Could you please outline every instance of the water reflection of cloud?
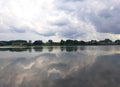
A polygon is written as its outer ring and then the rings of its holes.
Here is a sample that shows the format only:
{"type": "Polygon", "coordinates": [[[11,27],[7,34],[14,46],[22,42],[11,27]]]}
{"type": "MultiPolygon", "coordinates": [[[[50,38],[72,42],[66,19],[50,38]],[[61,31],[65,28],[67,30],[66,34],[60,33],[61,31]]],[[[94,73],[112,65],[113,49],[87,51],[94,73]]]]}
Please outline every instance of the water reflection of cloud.
{"type": "Polygon", "coordinates": [[[25,66],[23,65],[21,66],[25,69],[31,69],[32,67],[35,63],[33,62],[34,63],[30,63],[30,64],[25,66]]]}
{"type": "MultiPolygon", "coordinates": [[[[32,81],[36,79],[33,78],[38,78],[40,81],[40,77],[41,78],[45,79],[46,77],[46,80],[49,78],[53,79],[64,78],[68,75],[71,74],[72,71],[75,71],[81,67],[81,70],[84,66],[85,67],[89,64],[91,64],[91,61],[87,60],[88,58],[89,57],[83,54],[78,54],[77,52],[75,53],[66,53],[68,52],[62,53],[62,52],[58,54],[57,55],[56,57],[56,53],[44,53],[40,55],[33,58],[27,59],[29,58],[22,58],[14,59],[14,58],[11,60],[6,60],[3,62],[5,63],[5,61],[6,61],[10,63],[8,67],[5,67],[3,71],[2,72],[4,72],[3,76],[6,76],[4,75],[8,74],[8,77],[12,72],[13,76],[17,79],[11,80],[13,83],[11,84],[18,84],[16,85],[24,84],[28,84],[23,82],[27,82],[25,81],[31,78],[28,77],[31,77],[32,81]],[[10,73],[5,73],[6,72],[5,71],[9,72],[10,73]],[[34,74],[34,76],[30,76],[32,75],[34,74]],[[16,83],[13,82],[15,81],[16,83]],[[86,62],[87,61],[89,62],[86,62]]],[[[1,73],[1,71],[0,70],[0,75],[1,73]]],[[[3,79],[6,80],[6,78],[3,79]]],[[[8,86],[11,87],[13,86],[8,86]]]]}
{"type": "Polygon", "coordinates": [[[120,61],[119,63],[120,57],[119,59],[120,55],[110,55],[108,56],[102,56],[98,57],[96,61],[92,66],[88,68],[89,67],[85,67],[81,69],[76,72],[74,72],[66,77],[67,78],[61,79],[56,80],[54,86],[51,87],[57,87],[55,86],[60,87],[119,87],[120,85],[119,80],[120,82],[120,75],[119,77],[120,68],[119,70],[120,65],[120,61]]]}
{"type": "MultiPolygon", "coordinates": [[[[0,85],[1,87],[5,87],[9,85],[9,87],[38,87],[36,86],[45,87],[81,87],[79,86],[85,87],[102,87],[99,85],[104,83],[103,81],[109,81],[106,76],[106,72],[107,73],[111,75],[112,72],[112,76],[110,76],[110,79],[114,78],[113,79],[114,82],[117,83],[116,80],[117,78],[119,81],[119,77],[117,72],[119,72],[119,63],[118,59],[120,55],[108,55],[110,54],[105,55],[99,54],[97,53],[101,51],[106,48],[99,48],[98,52],[95,51],[97,51],[97,47],[87,47],[85,50],[81,51],[76,51],[71,52],[61,51],[56,53],[55,51],[53,52],[47,52],[39,53],[31,52],[32,57],[29,58],[29,56],[31,55],[20,58],[20,54],[18,58],[11,57],[12,56],[11,54],[10,59],[7,58],[7,59],[0,58],[0,67],[5,67],[2,69],[0,69],[0,85]],[[114,76],[115,73],[118,77],[114,76]],[[105,78],[102,77],[104,76],[105,78]]],[[[107,49],[107,51],[105,52],[115,50],[114,47],[113,48],[107,49]]],[[[16,53],[16,57],[17,55],[19,53],[16,53]]],[[[116,87],[118,86],[113,86],[116,87]]]]}

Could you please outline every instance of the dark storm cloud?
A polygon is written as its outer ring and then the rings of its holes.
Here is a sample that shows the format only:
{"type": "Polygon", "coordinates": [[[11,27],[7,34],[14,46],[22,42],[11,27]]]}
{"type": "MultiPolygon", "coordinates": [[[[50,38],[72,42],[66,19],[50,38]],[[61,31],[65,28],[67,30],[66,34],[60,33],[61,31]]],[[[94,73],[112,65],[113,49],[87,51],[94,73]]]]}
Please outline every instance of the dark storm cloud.
{"type": "Polygon", "coordinates": [[[64,28],[65,30],[58,33],[58,35],[64,37],[73,39],[80,36],[83,36],[85,34],[83,32],[79,32],[76,27],[68,26],[70,27],[64,28]]]}
{"type": "Polygon", "coordinates": [[[120,11],[120,7],[118,5],[117,7],[111,10],[107,9],[103,10],[99,13],[97,14],[99,15],[94,15],[94,18],[91,20],[96,27],[96,28],[98,32],[109,33],[120,34],[120,19],[119,21],[120,13],[119,15],[120,11]]]}
{"type": "Polygon", "coordinates": [[[11,32],[21,33],[25,33],[27,31],[23,29],[13,28],[12,27],[11,32]]]}
{"type": "Polygon", "coordinates": [[[79,32],[80,26],[79,28],[77,24],[74,24],[74,22],[71,22],[75,20],[70,21],[69,19],[59,19],[61,20],[57,20],[51,23],[49,23],[53,26],[58,27],[55,29],[59,29],[57,31],[52,33],[50,32],[53,36],[53,34],[56,35],[67,38],[71,38],[72,39],[77,37],[85,35],[84,34],[84,32],[79,32]]]}
{"type": "Polygon", "coordinates": [[[77,2],[82,1],[86,1],[84,0],[63,0],[61,1],[68,2],[76,2],[79,1],[77,2]]]}
{"type": "Polygon", "coordinates": [[[120,13],[119,15],[120,11],[120,7],[119,4],[118,4],[114,1],[111,0],[109,1],[106,0],[101,2],[100,0],[93,0],[93,3],[92,0],[76,0],[79,1],[85,1],[81,3],[77,3],[73,0],[61,0],[67,2],[65,3],[61,3],[58,5],[58,9],[63,11],[67,14],[71,15],[72,14],[71,18],[72,17],[76,17],[79,20],[81,20],[85,22],[89,22],[88,21],[95,27],[97,32],[104,33],[119,34],[120,34],[120,19],[119,21],[120,13]],[[72,3],[70,2],[73,1],[72,3]],[[92,3],[89,2],[91,1],[92,3]]]}
{"type": "Polygon", "coordinates": [[[67,26],[69,24],[69,20],[64,20],[66,19],[62,20],[57,20],[50,24],[53,26],[61,26],[59,27],[63,26],[67,26]]]}
{"type": "Polygon", "coordinates": [[[32,30],[34,31],[30,31],[38,35],[47,37],[52,36],[56,35],[54,34],[56,33],[51,31],[51,32],[44,33],[40,33],[36,31],[32,30]]]}
{"type": "Polygon", "coordinates": [[[2,28],[1,26],[0,31],[0,33],[5,33],[9,32],[18,33],[25,33],[27,29],[28,29],[29,32],[29,29],[26,27],[19,27],[15,25],[11,26],[10,24],[8,27],[4,27],[2,28]]]}

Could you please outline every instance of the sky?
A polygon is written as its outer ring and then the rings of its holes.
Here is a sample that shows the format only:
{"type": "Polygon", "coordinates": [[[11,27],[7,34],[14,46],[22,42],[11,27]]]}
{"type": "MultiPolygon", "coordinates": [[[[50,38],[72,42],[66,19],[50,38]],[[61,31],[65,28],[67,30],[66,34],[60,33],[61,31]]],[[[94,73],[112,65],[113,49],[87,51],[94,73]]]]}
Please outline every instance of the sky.
{"type": "Polygon", "coordinates": [[[29,40],[41,40],[46,41],[50,39],[54,40],[55,41],[60,41],[61,39],[65,40],[68,39],[85,40],[89,40],[93,39],[98,40],[109,38],[113,40],[120,39],[120,18],[119,20],[120,14],[120,0],[0,0],[0,40],[14,40],[18,39],[29,40]]]}

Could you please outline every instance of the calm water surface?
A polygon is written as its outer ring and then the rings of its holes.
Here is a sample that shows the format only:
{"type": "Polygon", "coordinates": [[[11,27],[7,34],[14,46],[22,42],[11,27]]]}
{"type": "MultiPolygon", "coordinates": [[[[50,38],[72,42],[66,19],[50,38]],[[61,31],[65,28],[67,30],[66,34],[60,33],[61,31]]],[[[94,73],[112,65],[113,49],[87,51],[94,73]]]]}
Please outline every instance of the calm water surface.
{"type": "Polygon", "coordinates": [[[79,47],[42,47],[30,49],[31,48],[23,48],[25,49],[19,48],[20,49],[14,48],[0,48],[0,87],[120,87],[120,46],[89,46],[81,47],[83,46],[79,47]]]}

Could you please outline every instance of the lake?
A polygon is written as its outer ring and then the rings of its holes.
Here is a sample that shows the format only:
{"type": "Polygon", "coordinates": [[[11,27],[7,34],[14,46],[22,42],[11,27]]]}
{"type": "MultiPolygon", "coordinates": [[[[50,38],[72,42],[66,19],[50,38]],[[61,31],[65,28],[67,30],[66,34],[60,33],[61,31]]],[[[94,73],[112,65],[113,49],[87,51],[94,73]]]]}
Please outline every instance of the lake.
{"type": "Polygon", "coordinates": [[[0,48],[0,87],[120,87],[120,46],[79,46],[77,47],[44,47],[24,48],[0,48]]]}

